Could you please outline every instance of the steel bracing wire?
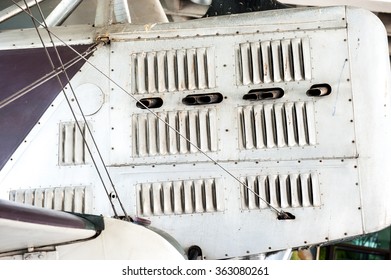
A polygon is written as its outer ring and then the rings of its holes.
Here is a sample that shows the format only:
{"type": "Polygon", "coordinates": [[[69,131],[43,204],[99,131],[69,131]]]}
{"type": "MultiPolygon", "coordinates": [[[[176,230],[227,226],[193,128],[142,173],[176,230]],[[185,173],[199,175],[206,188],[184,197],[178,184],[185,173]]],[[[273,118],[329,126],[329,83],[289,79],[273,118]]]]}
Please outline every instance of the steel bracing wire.
{"type": "MultiPolygon", "coordinates": [[[[56,53],[58,59],[59,59],[62,70],[64,73],[69,86],[73,97],[82,116],[84,122],[96,150],[100,161],[102,164],[107,177],[113,190],[122,210],[126,220],[130,219],[117,191],[113,181],[105,163],[101,153],[86,119],[85,115],[71,83],[63,62],[59,53],[57,47],[54,43],[51,33],[47,24],[46,23],[44,16],[39,3],[36,4],[39,10],[40,14],[42,18],[44,27],[48,34],[49,38],[56,53]]],[[[113,208],[114,213],[116,212],[114,204],[112,202],[110,194],[106,191],[107,194],[113,208]]],[[[80,124],[79,126],[80,133],[85,137],[81,130],[80,124]]],[[[84,143],[87,143],[86,139],[83,138],[84,143]]],[[[92,153],[90,153],[90,154],[93,159],[92,153]]],[[[99,172],[98,168],[96,172],[99,172]]],[[[78,121],[75,119],[76,123],[78,121]]]]}
{"type": "MultiPolygon", "coordinates": [[[[155,116],[158,120],[164,123],[169,129],[173,130],[176,134],[187,142],[222,170],[250,192],[264,202],[269,208],[277,213],[279,219],[291,219],[293,215],[289,213],[275,207],[265,199],[260,196],[260,195],[250,188],[227,169],[214,159],[205,152],[200,149],[197,145],[193,143],[185,136],[181,134],[178,130],[163,119],[141,102],[133,95],[127,91],[127,90],[105,73],[92,63],[86,58],[81,56],[80,53],[51,31],[31,14],[28,15],[41,26],[45,28],[50,35],[54,37],[70,49],[88,64],[92,67],[116,86],[122,91],[146,109],[150,113],[155,116]]],[[[12,0],[15,5],[17,5],[14,0],[12,0]]],[[[107,42],[101,42],[101,44],[105,44],[107,42]]]]}
{"type": "MultiPolygon", "coordinates": [[[[102,175],[99,169],[90,147],[86,140],[85,135],[82,130],[81,126],[77,119],[76,115],[72,107],[70,100],[65,91],[65,87],[58,74],[56,77],[60,85],[68,105],[85,144],[88,151],[90,155],[101,182],[104,188],[114,213],[115,217],[119,218],[115,207],[105,183],[102,175]]],[[[109,180],[120,204],[126,219],[130,219],[129,218],[121,202],[110,175],[109,174],[100,152],[93,135],[92,134],[84,114],[81,108],[73,88],[71,90],[74,98],[77,104],[84,121],[92,140],[98,154],[101,160],[101,163],[106,171],[109,180]]],[[[27,8],[27,12],[31,19],[39,37],[49,61],[54,71],[56,70],[53,60],[43,39],[36,23],[36,21],[31,12],[30,8],[27,8]]],[[[61,65],[62,70],[70,87],[71,87],[69,76],[67,74],[64,64],[58,51],[56,46],[55,46],[50,33],[49,34],[50,39],[54,46],[55,51],[61,65]]],[[[38,3],[36,3],[38,7],[44,23],[43,26],[46,30],[47,28],[43,14],[38,3]]],[[[43,25],[40,23],[41,27],[43,25]]]]}

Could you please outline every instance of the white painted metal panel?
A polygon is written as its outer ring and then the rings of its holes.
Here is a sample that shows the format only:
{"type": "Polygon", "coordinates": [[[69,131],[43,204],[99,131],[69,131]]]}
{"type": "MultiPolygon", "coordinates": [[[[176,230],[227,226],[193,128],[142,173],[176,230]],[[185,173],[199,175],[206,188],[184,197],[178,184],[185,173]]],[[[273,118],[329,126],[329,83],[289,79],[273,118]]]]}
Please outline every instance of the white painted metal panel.
{"type": "MultiPolygon", "coordinates": [[[[389,163],[389,113],[390,103],[387,73],[389,69],[381,53],[386,53],[381,34],[366,39],[362,34],[378,32],[377,23],[370,15],[343,7],[326,9],[300,9],[221,17],[217,23],[212,19],[152,26],[147,32],[143,26],[122,26],[122,32],[112,29],[110,45],[100,46],[91,60],[108,71],[111,77],[133,95],[125,94],[113,83],[104,84],[87,65],[73,80],[76,85],[96,81],[108,96],[100,111],[87,119],[94,123],[94,133],[109,172],[129,214],[149,218],[154,226],[168,231],[186,248],[195,244],[202,248],[206,258],[227,258],[321,243],[362,234],[388,225],[390,221],[388,206],[391,195],[384,182],[391,180],[384,169],[389,163]],[[204,151],[208,157],[187,143],[163,122],[154,118],[151,112],[138,108],[133,97],[142,98],[159,97],[163,102],[162,107],[150,109],[204,151]],[[184,104],[182,99],[191,94],[204,96],[221,92],[222,102],[196,106],[184,104]],[[255,100],[242,99],[246,93],[281,88],[284,96],[255,100]],[[332,92],[324,97],[309,96],[305,93],[314,85],[327,83],[332,92]],[[292,214],[297,218],[289,221],[278,220],[277,215],[268,203],[292,214]],[[353,28],[354,24],[346,24],[350,17],[355,18],[355,23],[370,19],[369,32],[364,32],[367,27],[353,28]],[[188,81],[189,57],[195,74],[189,84],[196,87],[190,91],[188,81]],[[264,200],[259,199],[234,178],[244,182],[264,200]],[[155,82],[147,80],[153,66],[155,82]],[[215,159],[230,175],[209,159],[215,159]],[[274,80],[278,69],[281,82],[274,80]],[[368,73],[367,68],[379,70],[368,73]],[[275,32],[277,22],[280,32],[275,32]],[[200,34],[195,38],[194,29],[200,34]],[[198,59],[204,55],[204,63],[198,59]]],[[[63,186],[93,186],[93,212],[112,216],[112,211],[91,162],[81,165],[59,165],[60,137],[59,124],[73,122],[64,100],[59,98],[54,109],[50,108],[37,126],[0,174],[1,189],[53,189],[60,177],[63,186]],[[49,156],[42,159],[42,150],[49,156]]],[[[36,202],[56,207],[65,202],[53,192],[44,191],[37,196],[36,202]]],[[[1,40],[0,48],[6,48],[9,41],[1,40]]],[[[24,200],[24,194],[15,194],[15,199],[24,200]]]]}

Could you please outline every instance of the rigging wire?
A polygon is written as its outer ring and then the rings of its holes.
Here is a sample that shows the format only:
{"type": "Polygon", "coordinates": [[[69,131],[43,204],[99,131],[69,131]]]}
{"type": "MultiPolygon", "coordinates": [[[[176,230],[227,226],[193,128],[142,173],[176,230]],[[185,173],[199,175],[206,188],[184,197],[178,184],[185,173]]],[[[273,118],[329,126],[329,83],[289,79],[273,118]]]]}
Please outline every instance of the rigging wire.
{"type": "MultiPolygon", "coordinates": [[[[76,95],[72,85],[70,79],[64,66],[64,64],[58,51],[57,47],[54,43],[53,39],[50,32],[39,3],[35,0],[37,6],[43,21],[44,28],[48,34],[50,40],[58,58],[62,69],[64,73],[69,86],[73,97],[81,114],[86,127],[99,157],[105,171],[106,175],[110,182],[112,188],[123,212],[126,220],[129,220],[129,217],[122,202],[114,184],[110,174],[109,173],[106,165],[104,161],[101,153],[96,142],[89,125],[84,114],[79,101],[76,95]]],[[[82,140],[86,143],[85,139],[82,140]]],[[[109,198],[111,201],[110,195],[109,198]]],[[[92,158],[92,153],[91,156],[92,158]]]]}
{"type": "MultiPolygon", "coordinates": [[[[76,114],[75,113],[72,108],[71,103],[65,91],[64,86],[62,82],[60,77],[57,75],[56,77],[61,87],[63,93],[73,116],[76,122],[76,124],[83,138],[83,140],[86,146],[88,151],[90,154],[94,165],[97,171],[99,177],[111,204],[115,217],[118,217],[118,215],[114,205],[110,198],[110,195],[104,182],[102,175],[101,175],[96,162],[92,154],[92,152],[86,140],[80,124],[77,120],[76,114]]],[[[35,21],[32,17],[31,9],[28,6],[27,9],[26,13],[29,15],[33,22],[33,24],[36,30],[44,49],[50,63],[54,71],[56,68],[52,58],[48,50],[38,29],[37,25],[35,21]]],[[[23,0],[25,3],[26,5],[26,0],[23,0]]],[[[17,5],[14,1],[15,0],[11,0],[16,4],[17,5]]]]}
{"type": "MultiPolygon", "coordinates": [[[[289,213],[275,207],[269,202],[253,190],[218,162],[215,160],[195,144],[190,141],[187,137],[181,134],[178,130],[163,119],[141,102],[118,83],[92,63],[85,57],[80,57],[87,63],[111,82],[127,95],[137,102],[153,115],[160,121],[164,123],[167,127],[174,131],[180,137],[186,141],[217,166],[236,181],[242,186],[261,200],[272,210],[276,212],[279,219],[291,219],[293,215],[289,213]]],[[[47,30],[50,34],[66,46],[79,56],[81,56],[80,53],[51,31],[48,28],[47,30]]],[[[29,16],[39,24],[40,26],[45,28],[45,26],[41,23],[30,13],[29,16]]],[[[14,0],[12,0],[13,3],[23,10],[14,0]]],[[[99,42],[102,44],[106,44],[106,42],[99,42]]]]}

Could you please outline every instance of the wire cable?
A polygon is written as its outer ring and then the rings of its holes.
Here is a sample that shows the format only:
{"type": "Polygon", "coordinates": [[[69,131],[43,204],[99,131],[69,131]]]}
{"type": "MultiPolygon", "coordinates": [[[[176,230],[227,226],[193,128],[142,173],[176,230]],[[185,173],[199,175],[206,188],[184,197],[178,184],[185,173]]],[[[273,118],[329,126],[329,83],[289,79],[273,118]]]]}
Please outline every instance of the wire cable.
{"type": "MultiPolygon", "coordinates": [[[[94,165],[97,171],[99,177],[111,204],[115,217],[118,217],[118,215],[114,205],[110,198],[110,195],[104,182],[102,175],[101,175],[96,162],[92,154],[92,152],[86,140],[80,124],[77,120],[76,114],[75,113],[72,108],[71,103],[65,91],[64,86],[62,82],[60,77],[57,75],[57,79],[61,87],[63,93],[74,118],[77,126],[83,138],[83,140],[92,159],[94,165]]],[[[52,58],[44,42],[37,25],[34,19],[33,18],[31,11],[29,7],[27,7],[27,13],[31,18],[33,22],[33,24],[36,30],[44,49],[50,63],[54,71],[56,68],[52,58]]],[[[26,6],[27,6],[26,1],[27,0],[22,0],[25,2],[26,6]]],[[[12,0],[15,4],[14,0],[12,0]]]]}
{"type": "Polygon", "coordinates": [[[122,202],[113,182],[111,176],[108,171],[107,167],[104,161],[101,153],[96,142],[86,118],[79,101],[76,95],[69,77],[65,68],[64,64],[58,51],[57,47],[54,43],[53,39],[50,32],[39,3],[35,0],[41,16],[44,25],[44,29],[47,31],[49,38],[52,43],[54,49],[58,58],[62,69],[64,73],[71,91],[74,99],[81,114],[86,127],[95,147],[100,160],[102,164],[107,177],[109,179],[112,189],[113,189],[117,199],[124,214],[126,220],[129,220],[129,217],[122,202]]]}

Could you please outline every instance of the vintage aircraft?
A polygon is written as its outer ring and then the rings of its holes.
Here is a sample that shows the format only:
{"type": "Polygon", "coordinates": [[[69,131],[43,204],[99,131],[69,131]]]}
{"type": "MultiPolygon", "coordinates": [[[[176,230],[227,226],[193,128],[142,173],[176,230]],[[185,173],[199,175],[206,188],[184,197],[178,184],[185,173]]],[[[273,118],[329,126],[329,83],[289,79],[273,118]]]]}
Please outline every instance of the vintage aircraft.
{"type": "MultiPolygon", "coordinates": [[[[0,23],[19,12],[30,20],[33,28],[2,31],[0,35],[0,198],[43,208],[42,215],[55,216],[53,210],[77,213],[82,222],[90,215],[103,215],[104,224],[119,223],[131,231],[136,226],[128,221],[149,220],[153,226],[173,237],[190,258],[215,259],[266,257],[275,252],[339,241],[379,230],[391,224],[390,148],[390,70],[387,38],[384,27],[376,16],[365,10],[345,6],[284,9],[283,5],[273,1],[270,11],[241,10],[241,15],[211,1],[195,1],[198,8],[190,15],[182,10],[169,14],[172,5],[189,1],[143,1],[143,10],[132,9],[137,1],[92,1],[96,10],[92,24],[66,25],[67,20],[83,5],[83,1],[62,0],[47,17],[41,7],[45,2],[36,0],[16,2],[0,14],[0,23]],[[150,14],[145,13],[145,5],[151,5],[150,14]],[[218,7],[222,7],[225,15],[219,16],[218,7]]],[[[24,258],[44,252],[50,258],[61,258],[63,248],[50,237],[47,244],[40,238],[32,241],[42,243],[12,247],[6,242],[0,243],[0,258],[24,258]]],[[[15,222],[6,213],[12,206],[7,202],[1,202],[0,217],[3,235],[12,236],[15,222]]],[[[184,257],[176,245],[167,246],[173,257],[184,257]]],[[[90,258],[89,254],[75,253],[68,258],[90,258]]],[[[119,253],[100,258],[125,258],[130,256],[119,253]]],[[[24,208],[23,213],[38,211],[24,208]]],[[[85,237],[95,236],[93,229],[85,237]]]]}

